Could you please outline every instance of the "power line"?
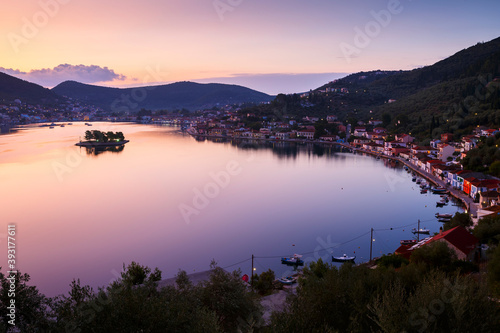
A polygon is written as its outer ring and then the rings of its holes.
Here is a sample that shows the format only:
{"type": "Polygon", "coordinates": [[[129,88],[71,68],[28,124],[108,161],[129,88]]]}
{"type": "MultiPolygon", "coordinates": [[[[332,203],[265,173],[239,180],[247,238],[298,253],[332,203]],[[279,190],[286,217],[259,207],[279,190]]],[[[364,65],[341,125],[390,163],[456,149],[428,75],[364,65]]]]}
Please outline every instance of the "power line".
{"type": "MultiPolygon", "coordinates": [[[[322,250],[327,250],[342,246],[346,244],[356,240],[369,234],[371,232],[367,232],[363,234],[341,244],[335,245],[335,247],[322,248],[322,250]]],[[[257,256],[254,258],[265,259],[269,259],[286,257],[286,255],[281,255],[283,256],[257,256]]],[[[306,252],[302,252],[302,255],[312,254],[316,252],[316,250],[314,251],[306,252]]]]}
{"type": "MultiPolygon", "coordinates": [[[[364,233],[345,242],[338,244],[333,247],[323,248],[320,250],[328,250],[336,248],[354,241],[367,235],[371,233],[369,232],[364,233]]],[[[402,229],[408,227],[413,226],[419,224],[416,222],[411,224],[383,229],[373,229],[373,231],[386,231],[402,229]]],[[[254,256],[254,259],[271,259],[287,257],[287,255],[283,255],[279,256],[254,256]]],[[[247,262],[251,260],[250,258],[238,262],[221,268],[225,269],[247,262]]],[[[314,250],[316,251],[302,252],[302,255],[306,255],[314,253],[318,251],[314,250]]],[[[422,222],[427,222],[435,220],[433,218],[428,220],[420,221],[422,222]]]]}
{"type": "Polygon", "coordinates": [[[234,266],[238,265],[251,260],[251,258],[250,258],[243,260],[234,264],[223,267],[222,268],[224,269],[234,266]]]}
{"type": "MultiPolygon", "coordinates": [[[[383,229],[374,229],[374,231],[384,231],[395,230],[405,228],[411,226],[417,225],[418,223],[419,222],[415,222],[410,224],[402,226],[394,227],[383,229]]],[[[427,220],[421,221],[421,223],[425,222],[429,222],[434,220],[435,219],[431,219],[427,220]]]]}

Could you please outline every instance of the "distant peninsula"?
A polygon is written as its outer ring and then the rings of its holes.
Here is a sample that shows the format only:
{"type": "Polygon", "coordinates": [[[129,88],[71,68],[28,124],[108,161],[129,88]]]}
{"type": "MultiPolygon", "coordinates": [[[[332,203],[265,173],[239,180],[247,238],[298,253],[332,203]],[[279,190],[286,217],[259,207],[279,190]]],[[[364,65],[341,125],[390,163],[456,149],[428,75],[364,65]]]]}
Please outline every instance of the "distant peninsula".
{"type": "Polygon", "coordinates": [[[87,147],[101,147],[120,146],[124,145],[130,141],[125,139],[123,132],[111,132],[113,131],[104,132],[97,130],[87,130],[85,133],[85,141],[81,141],[75,144],[76,146],[87,147]]]}

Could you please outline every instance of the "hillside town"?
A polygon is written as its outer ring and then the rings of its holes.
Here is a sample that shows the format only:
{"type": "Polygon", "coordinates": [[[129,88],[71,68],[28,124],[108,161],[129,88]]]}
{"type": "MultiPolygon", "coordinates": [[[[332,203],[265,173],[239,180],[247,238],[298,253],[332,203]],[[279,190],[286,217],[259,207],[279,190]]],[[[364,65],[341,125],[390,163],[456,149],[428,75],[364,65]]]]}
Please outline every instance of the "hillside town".
{"type": "Polygon", "coordinates": [[[105,112],[100,108],[69,99],[65,102],[53,106],[36,104],[34,105],[25,102],[19,99],[12,101],[0,101],[0,127],[12,127],[25,124],[53,122],[74,121],[104,120],[110,116],[105,112]]]}

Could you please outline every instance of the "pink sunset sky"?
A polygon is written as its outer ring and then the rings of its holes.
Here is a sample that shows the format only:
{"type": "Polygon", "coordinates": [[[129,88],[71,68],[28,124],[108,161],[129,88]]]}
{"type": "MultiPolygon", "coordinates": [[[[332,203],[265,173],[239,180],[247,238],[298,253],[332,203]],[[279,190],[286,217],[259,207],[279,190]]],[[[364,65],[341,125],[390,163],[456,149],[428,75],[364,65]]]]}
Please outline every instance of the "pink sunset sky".
{"type": "Polygon", "coordinates": [[[0,28],[1,71],[50,88],[65,80],[74,80],[86,83],[116,87],[166,83],[178,81],[217,82],[240,84],[271,94],[297,92],[313,89],[346,73],[379,69],[409,69],[432,64],[478,42],[492,40],[500,35],[500,1],[430,0],[356,0],[348,1],[326,0],[175,0],[114,1],[104,0],[28,0],[9,2],[1,15],[0,28]]]}

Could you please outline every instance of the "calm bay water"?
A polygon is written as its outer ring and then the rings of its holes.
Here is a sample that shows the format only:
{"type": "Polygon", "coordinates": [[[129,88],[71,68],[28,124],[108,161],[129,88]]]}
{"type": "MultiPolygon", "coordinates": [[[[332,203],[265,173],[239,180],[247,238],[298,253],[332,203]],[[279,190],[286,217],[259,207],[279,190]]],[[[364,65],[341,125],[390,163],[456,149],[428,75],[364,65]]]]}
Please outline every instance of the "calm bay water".
{"type": "MultiPolygon", "coordinates": [[[[371,157],[340,152],[334,148],[283,143],[258,143],[197,141],[176,128],[114,123],[94,123],[92,127],[77,123],[53,129],[31,126],[0,137],[0,242],[5,245],[7,224],[16,223],[17,268],[31,275],[33,284],[49,296],[67,292],[72,278],[94,287],[106,285],[118,275],[124,263],[136,262],[161,269],[164,278],[173,277],[181,268],[189,273],[207,270],[212,259],[229,270],[240,268],[247,275],[251,270],[250,255],[269,258],[257,258],[254,265],[257,273],[272,267],[278,275],[289,274],[289,268],[280,265],[279,256],[302,252],[306,261],[319,259],[330,260],[332,251],[336,255],[356,255],[359,263],[369,258],[370,228],[374,228],[373,256],[394,251],[399,245],[399,239],[412,239],[411,230],[420,218],[422,225],[437,233],[441,224],[433,217],[436,212],[451,213],[462,210],[457,206],[435,207],[438,196],[430,194],[421,195],[418,187],[401,167],[371,157]],[[122,131],[130,141],[122,151],[96,154],[74,146],[86,130],[122,131]]],[[[2,271],[6,272],[7,254],[0,252],[2,271]]]]}

